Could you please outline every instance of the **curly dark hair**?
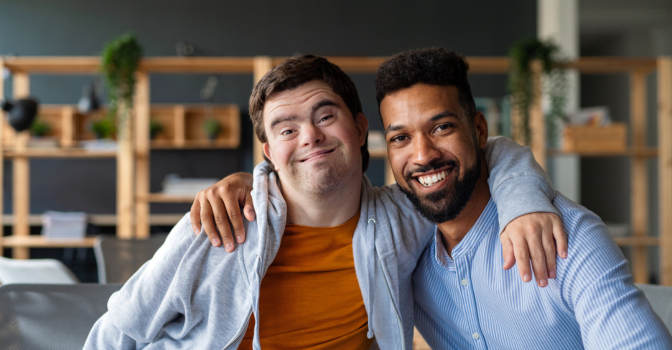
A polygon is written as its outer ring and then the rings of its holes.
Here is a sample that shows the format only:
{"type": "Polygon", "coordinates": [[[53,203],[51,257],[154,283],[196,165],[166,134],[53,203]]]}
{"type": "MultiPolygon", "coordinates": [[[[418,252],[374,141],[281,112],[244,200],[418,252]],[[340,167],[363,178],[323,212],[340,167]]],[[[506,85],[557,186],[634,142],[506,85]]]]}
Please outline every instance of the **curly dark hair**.
{"type": "MultiPolygon", "coordinates": [[[[326,58],[312,55],[303,55],[294,57],[285,60],[265,74],[259,82],[254,86],[249,102],[250,116],[256,136],[262,144],[268,141],[264,128],[263,119],[263,111],[266,101],[272,94],[294,89],[306,83],[316,80],[321,80],[331,87],[334,92],[342,98],[354,118],[363,111],[356,87],[348,75],[341,70],[338,66],[330,62],[326,58]]],[[[361,149],[363,171],[367,170],[370,156],[368,149],[368,130],[365,141],[361,149]]],[[[265,160],[272,165],[271,161],[264,155],[265,160]]]]}
{"type": "Polygon", "coordinates": [[[441,86],[454,86],[458,89],[459,100],[470,124],[476,113],[475,104],[467,77],[469,66],[464,57],[460,54],[437,47],[430,47],[405,51],[392,56],[381,64],[376,74],[375,80],[378,108],[380,113],[380,105],[383,98],[389,94],[419,83],[441,86]]]}

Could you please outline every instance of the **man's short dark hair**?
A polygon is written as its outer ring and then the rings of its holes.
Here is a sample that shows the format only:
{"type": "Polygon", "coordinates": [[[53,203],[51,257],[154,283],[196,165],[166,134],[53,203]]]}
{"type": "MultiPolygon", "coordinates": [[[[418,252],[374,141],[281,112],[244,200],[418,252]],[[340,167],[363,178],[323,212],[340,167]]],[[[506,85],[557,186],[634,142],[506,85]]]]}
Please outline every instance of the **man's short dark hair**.
{"type": "Polygon", "coordinates": [[[410,87],[418,83],[440,86],[455,86],[458,91],[459,100],[469,122],[471,124],[476,113],[475,104],[467,77],[469,66],[463,56],[457,53],[436,47],[430,47],[405,51],[392,56],[381,64],[376,74],[375,82],[376,88],[376,97],[379,110],[381,102],[388,94],[410,87]]]}
{"type": "MultiPolygon", "coordinates": [[[[266,73],[253,89],[249,102],[249,110],[255,133],[261,143],[268,142],[263,123],[263,111],[266,101],[272,94],[294,89],[306,83],[317,80],[324,82],[338,95],[342,98],[355,120],[358,113],[362,113],[362,106],[355,85],[347,74],[342,71],[338,66],[330,62],[325,58],[312,55],[302,55],[287,59],[266,73]]],[[[365,142],[361,149],[363,172],[367,169],[369,164],[368,135],[367,131],[365,142]]],[[[272,164],[268,158],[264,155],[266,161],[272,164]]]]}

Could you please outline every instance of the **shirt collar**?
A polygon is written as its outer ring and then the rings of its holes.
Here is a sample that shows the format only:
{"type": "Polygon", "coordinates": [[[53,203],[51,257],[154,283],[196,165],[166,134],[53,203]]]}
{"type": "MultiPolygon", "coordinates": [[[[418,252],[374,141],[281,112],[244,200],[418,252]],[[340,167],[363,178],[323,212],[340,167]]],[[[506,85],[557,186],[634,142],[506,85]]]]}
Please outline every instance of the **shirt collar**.
{"type": "Polygon", "coordinates": [[[498,212],[495,204],[491,197],[485,208],[475,223],[465,236],[452,251],[452,260],[443,244],[440,230],[436,226],[435,233],[435,257],[438,263],[448,268],[452,265],[454,260],[471,251],[477,247],[487,235],[499,232],[498,212]]]}

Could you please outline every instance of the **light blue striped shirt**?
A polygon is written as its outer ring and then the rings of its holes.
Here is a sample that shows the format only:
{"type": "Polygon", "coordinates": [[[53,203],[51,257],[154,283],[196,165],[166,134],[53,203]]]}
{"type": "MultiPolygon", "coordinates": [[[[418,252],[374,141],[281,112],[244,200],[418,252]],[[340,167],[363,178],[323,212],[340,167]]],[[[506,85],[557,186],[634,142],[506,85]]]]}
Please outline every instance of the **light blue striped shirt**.
{"type": "Polygon", "coordinates": [[[452,251],[452,260],[445,250],[438,229],[435,239],[428,245],[419,261],[413,277],[415,304],[415,324],[432,349],[672,349],[672,338],[659,318],[655,315],[643,293],[635,287],[626,260],[598,216],[558,193],[553,203],[562,213],[564,226],[568,236],[568,258],[557,260],[557,277],[549,280],[547,288],[538,288],[534,282],[523,283],[516,268],[504,271],[496,204],[490,200],[480,217],[465,237],[452,251]]]}

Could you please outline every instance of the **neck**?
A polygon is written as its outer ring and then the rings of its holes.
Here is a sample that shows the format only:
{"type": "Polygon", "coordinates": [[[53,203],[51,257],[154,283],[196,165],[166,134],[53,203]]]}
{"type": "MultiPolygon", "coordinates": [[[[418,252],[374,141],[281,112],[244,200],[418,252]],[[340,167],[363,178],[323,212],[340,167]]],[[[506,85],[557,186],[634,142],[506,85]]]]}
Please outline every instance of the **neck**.
{"type": "Polygon", "coordinates": [[[466,235],[476,222],[487,205],[490,199],[490,193],[487,181],[488,177],[488,169],[484,159],[481,156],[481,173],[468,202],[460,214],[454,219],[437,225],[442,235],[446,250],[452,258],[452,251],[457,245],[466,235]]]}
{"type": "Polygon", "coordinates": [[[360,205],[362,186],[362,170],[354,172],[344,180],[338,188],[328,193],[317,194],[295,189],[290,186],[282,187],[283,195],[287,204],[287,223],[297,225],[317,227],[331,227],[340,225],[346,222],[354,216],[360,209],[360,205]]]}

